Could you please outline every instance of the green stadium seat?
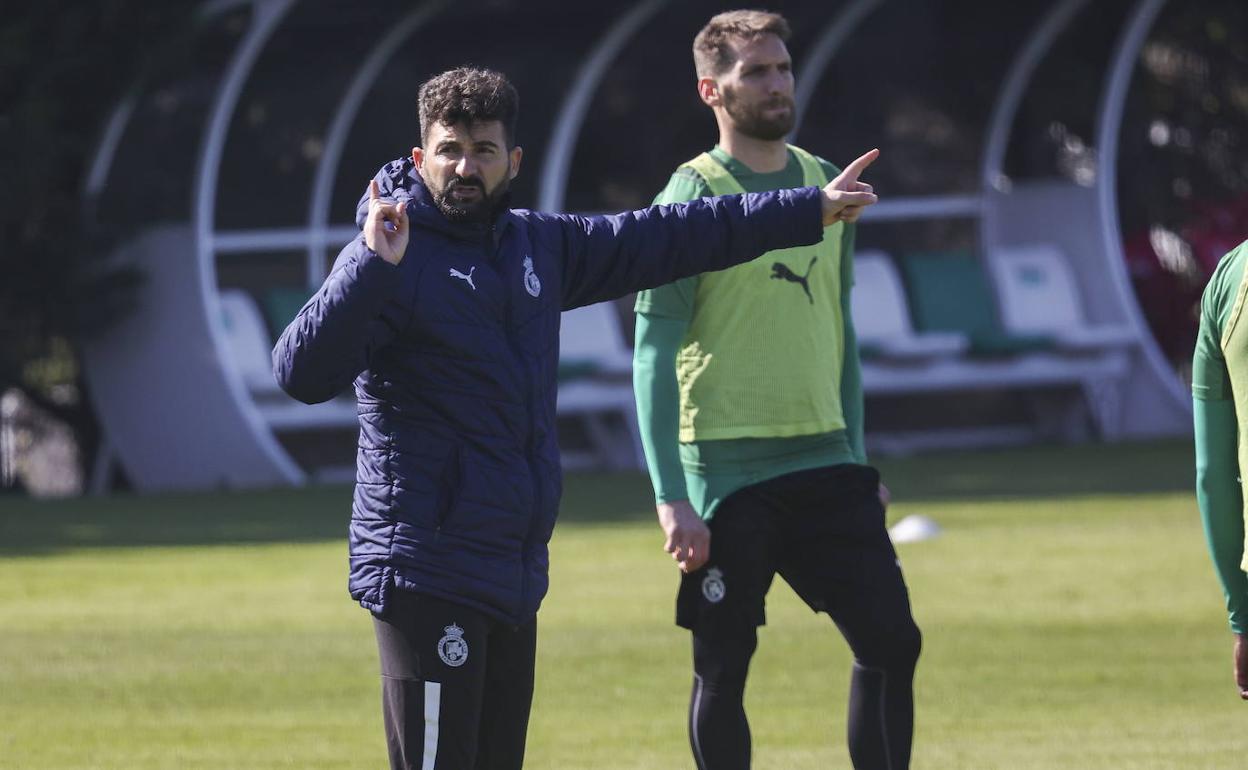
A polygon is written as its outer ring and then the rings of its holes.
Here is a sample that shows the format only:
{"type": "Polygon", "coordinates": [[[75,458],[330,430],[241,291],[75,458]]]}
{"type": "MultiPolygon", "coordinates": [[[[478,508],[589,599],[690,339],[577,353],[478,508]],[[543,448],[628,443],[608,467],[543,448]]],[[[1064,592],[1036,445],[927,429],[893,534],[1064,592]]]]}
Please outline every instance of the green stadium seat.
{"type": "Polygon", "coordinates": [[[883,252],[867,249],[854,254],[854,285],[851,310],[861,358],[913,363],[963,355],[970,346],[966,334],[945,331],[916,333],[909,311],[902,278],[892,258],[883,252]]]}
{"type": "Polygon", "coordinates": [[[264,294],[262,300],[266,324],[273,340],[276,340],[295,317],[311,295],[306,288],[280,287],[267,290],[264,294]]]}
{"type": "Polygon", "coordinates": [[[1053,349],[1056,343],[1051,334],[1015,334],[1004,331],[998,319],[995,297],[979,260],[972,254],[964,252],[909,253],[902,260],[908,302],[916,329],[929,332],[961,332],[970,339],[969,355],[981,357],[998,357],[1053,349]]]}

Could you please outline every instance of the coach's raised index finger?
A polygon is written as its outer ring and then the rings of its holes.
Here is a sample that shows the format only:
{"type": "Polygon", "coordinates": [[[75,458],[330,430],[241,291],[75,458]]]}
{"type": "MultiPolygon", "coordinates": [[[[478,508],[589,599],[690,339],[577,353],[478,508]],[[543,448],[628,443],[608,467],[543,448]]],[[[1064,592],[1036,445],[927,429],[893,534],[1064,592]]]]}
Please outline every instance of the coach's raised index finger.
{"type": "Polygon", "coordinates": [[[879,157],[881,151],[877,148],[865,153],[850,163],[844,170],[840,176],[847,181],[857,181],[859,177],[863,172],[873,161],[879,157]]]}

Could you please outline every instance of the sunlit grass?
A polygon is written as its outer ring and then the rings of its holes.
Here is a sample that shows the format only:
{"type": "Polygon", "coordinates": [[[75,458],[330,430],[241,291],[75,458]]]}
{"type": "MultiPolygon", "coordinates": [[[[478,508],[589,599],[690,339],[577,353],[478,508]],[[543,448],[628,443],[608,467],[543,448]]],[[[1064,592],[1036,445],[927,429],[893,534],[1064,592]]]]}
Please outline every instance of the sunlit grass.
{"type": "MultiPolygon", "coordinates": [[[[0,768],[228,768],[384,766],[375,648],[368,616],[345,596],[347,491],[338,488],[265,493],[132,497],[47,503],[0,499],[0,768]]],[[[1237,701],[1229,676],[1230,641],[1187,483],[1190,454],[1179,444],[1114,449],[1038,450],[884,462],[896,499],[891,518],[923,512],[944,527],[941,538],[900,548],[925,644],[919,675],[915,768],[1240,768],[1248,745],[1242,726],[1248,706],[1237,701]]],[[[691,768],[684,725],[690,674],[687,634],[673,626],[675,570],[662,552],[644,480],[636,476],[570,477],[563,518],[552,544],[552,591],[540,616],[538,678],[526,766],[534,768],[691,768]]],[[[747,693],[757,767],[763,770],[848,767],[843,734],[849,654],[827,618],[813,615],[777,580],[747,693]]]]}

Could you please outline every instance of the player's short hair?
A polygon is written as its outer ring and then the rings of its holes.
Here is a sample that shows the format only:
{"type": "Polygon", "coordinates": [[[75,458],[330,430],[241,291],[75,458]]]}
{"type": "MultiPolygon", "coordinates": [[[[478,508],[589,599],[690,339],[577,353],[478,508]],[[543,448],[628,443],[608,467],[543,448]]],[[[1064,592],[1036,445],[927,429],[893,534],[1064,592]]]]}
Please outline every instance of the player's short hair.
{"type": "Polygon", "coordinates": [[[755,10],[733,10],[714,15],[696,36],[693,45],[693,55],[697,77],[715,77],[728,69],[736,62],[736,54],[732,42],[747,42],[763,35],[772,34],[787,42],[791,35],[791,29],[786,19],[778,13],[755,10]]]}
{"type": "Polygon", "coordinates": [[[434,76],[420,86],[418,98],[418,107],[422,141],[426,140],[433,125],[439,123],[450,126],[496,120],[501,122],[508,147],[514,146],[515,140],[519,98],[516,90],[503,73],[483,68],[459,67],[434,76]]]}

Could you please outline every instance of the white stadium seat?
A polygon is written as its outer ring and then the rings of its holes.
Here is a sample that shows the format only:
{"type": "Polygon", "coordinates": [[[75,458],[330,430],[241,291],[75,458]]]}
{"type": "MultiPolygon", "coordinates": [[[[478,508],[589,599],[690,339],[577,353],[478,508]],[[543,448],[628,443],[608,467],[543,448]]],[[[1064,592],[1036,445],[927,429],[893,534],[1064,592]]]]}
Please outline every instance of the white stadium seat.
{"type": "Polygon", "coordinates": [[[644,458],[637,424],[635,402],[631,382],[632,350],[624,338],[615,306],[609,301],[562,312],[560,332],[560,364],[570,370],[585,369],[583,374],[573,374],[559,384],[558,411],[561,416],[576,418],[581,422],[593,447],[589,455],[579,454],[569,447],[564,447],[563,460],[566,467],[573,468],[591,465],[619,469],[644,467],[644,458]],[[606,419],[615,414],[616,422],[606,419]]]}
{"type": "Polygon", "coordinates": [[[990,255],[988,262],[999,295],[1002,321],[1007,330],[1018,333],[1052,335],[1057,342],[1058,349],[1073,352],[1090,352],[1127,346],[1134,341],[1135,335],[1129,327],[1114,325],[1088,325],[1080,293],[1068,262],[1058,247],[1052,244],[1033,244],[1001,249],[990,255]]]}
{"type": "Polygon", "coordinates": [[[257,407],[271,428],[279,431],[290,430],[351,427],[357,424],[358,418],[353,392],[326,402],[308,406],[288,396],[277,383],[272,372],[271,353],[273,344],[258,307],[249,293],[239,289],[227,289],[220,292],[221,324],[230,358],[240,374],[257,407]]]}

